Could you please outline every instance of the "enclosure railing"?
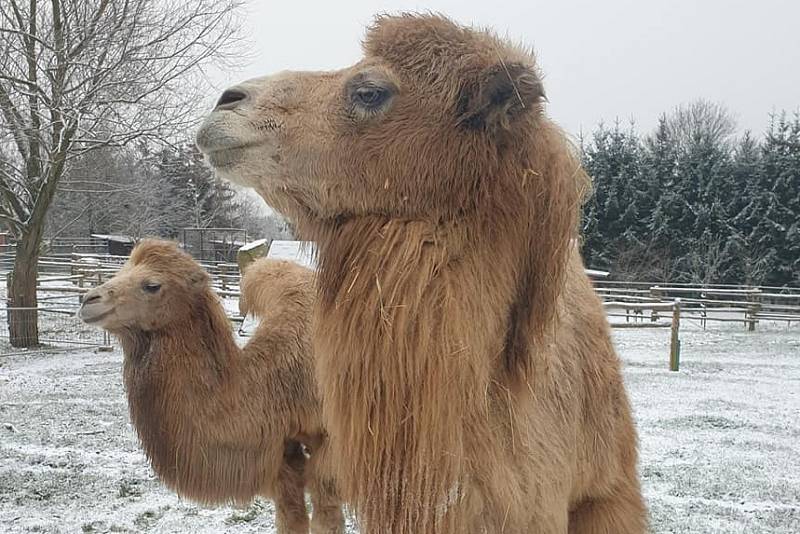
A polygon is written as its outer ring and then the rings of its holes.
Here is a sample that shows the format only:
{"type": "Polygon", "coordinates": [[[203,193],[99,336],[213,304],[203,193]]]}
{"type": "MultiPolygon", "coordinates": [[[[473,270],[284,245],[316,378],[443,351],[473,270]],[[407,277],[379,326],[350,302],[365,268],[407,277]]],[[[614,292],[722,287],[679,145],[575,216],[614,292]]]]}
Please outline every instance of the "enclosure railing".
{"type": "MultiPolygon", "coordinates": [[[[107,333],[84,324],[76,315],[79,308],[81,295],[113,277],[127,260],[128,256],[118,256],[102,253],[91,253],[73,252],[66,254],[51,254],[40,257],[38,267],[37,299],[40,306],[32,308],[9,307],[6,297],[13,265],[13,256],[7,253],[0,252],[0,284],[0,353],[6,354],[14,350],[9,344],[11,316],[16,315],[17,327],[20,332],[31,331],[19,322],[37,321],[38,327],[38,339],[42,346],[39,350],[60,349],[74,347],[92,347],[104,349],[110,347],[113,341],[107,333]]],[[[211,275],[213,287],[221,297],[238,297],[240,277],[237,264],[201,262],[203,266],[211,275]]],[[[233,323],[240,323],[244,320],[236,314],[231,314],[230,318],[233,323]]]]}
{"type": "Polygon", "coordinates": [[[741,323],[752,332],[760,321],[784,322],[789,326],[794,322],[800,322],[800,289],[738,286],[693,286],[686,284],[669,284],[623,283],[603,280],[594,282],[596,291],[601,298],[612,326],[618,328],[671,328],[669,370],[678,371],[680,363],[680,330],[681,320],[697,321],[704,330],[709,322],[741,323]],[[626,322],[619,322],[618,318],[624,318],[626,322]]]}
{"type": "MultiPolygon", "coordinates": [[[[0,352],[7,355],[15,351],[14,347],[10,347],[10,322],[13,315],[17,315],[16,320],[24,322],[36,321],[38,328],[38,340],[41,345],[37,350],[60,350],[84,347],[88,347],[104,350],[110,350],[112,343],[110,335],[106,332],[89,326],[82,322],[76,315],[77,307],[73,307],[66,304],[52,301],[46,304],[31,308],[15,307],[0,307],[0,344],[4,348],[0,352]]],[[[21,331],[29,331],[23,323],[21,331]]]]}
{"type": "MultiPolygon", "coordinates": [[[[594,281],[595,290],[602,299],[613,328],[670,328],[676,332],[681,320],[695,321],[705,329],[710,322],[740,323],[747,329],[754,330],[760,321],[800,323],[800,288],[757,287],[742,285],[702,285],[682,283],[659,283],[618,281],[603,279],[594,281]]],[[[77,310],[79,295],[100,284],[115,275],[129,257],[85,252],[72,252],[67,254],[50,254],[41,257],[39,263],[39,316],[44,325],[48,325],[46,318],[59,314],[51,304],[63,304],[67,298],[72,300],[69,309],[77,310]]],[[[214,288],[221,297],[238,297],[241,277],[237,263],[202,261],[202,265],[210,274],[214,288]]],[[[0,272],[10,273],[13,258],[0,250],[0,272]]],[[[89,342],[100,345],[106,342],[91,337],[89,342]]],[[[62,329],[64,333],[57,340],[65,340],[67,329],[62,329]]],[[[7,308],[1,308],[5,318],[9,312],[7,308]]],[[[671,352],[678,354],[680,349],[674,347],[671,352]]],[[[241,317],[230,317],[235,321],[241,321],[241,317]]],[[[63,319],[72,323],[78,319],[63,319]]]]}
{"type": "Polygon", "coordinates": [[[800,321],[800,288],[775,288],[739,286],[705,286],[681,284],[659,284],[610,282],[604,280],[595,282],[595,289],[606,304],[614,303],[615,312],[609,312],[609,317],[624,317],[626,326],[643,326],[648,321],[657,325],[660,317],[658,306],[649,306],[665,302],[670,303],[676,298],[681,298],[684,305],[684,318],[698,321],[704,329],[708,322],[740,322],[750,330],[755,330],[757,323],[763,320],[791,323],[800,321]],[[646,318],[643,311],[651,311],[646,318]]]}

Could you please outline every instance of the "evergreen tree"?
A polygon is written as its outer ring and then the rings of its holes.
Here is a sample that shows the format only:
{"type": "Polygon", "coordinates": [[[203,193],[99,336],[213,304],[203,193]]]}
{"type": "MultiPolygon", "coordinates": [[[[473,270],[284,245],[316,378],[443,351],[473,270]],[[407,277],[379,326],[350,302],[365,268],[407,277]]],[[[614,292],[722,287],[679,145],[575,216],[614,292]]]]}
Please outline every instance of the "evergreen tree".
{"type": "Polygon", "coordinates": [[[193,143],[186,143],[173,148],[165,148],[158,155],[156,167],[173,210],[177,209],[181,212],[180,227],[163,228],[162,233],[166,235],[175,235],[180,228],[185,227],[207,228],[214,227],[231,227],[234,216],[233,212],[235,208],[234,198],[236,194],[229,183],[223,181],[216,177],[210,167],[204,163],[202,155],[193,143]]]}
{"type": "Polygon", "coordinates": [[[800,284],[800,115],[790,120],[784,115],[774,117],[763,143],[747,133],[737,141],[733,140],[734,122],[724,107],[700,101],[661,116],[656,130],[641,142],[633,129],[623,132],[617,123],[612,130],[600,124],[588,143],[582,143],[584,165],[594,181],[594,190],[584,209],[584,254],[589,266],[611,270],[615,277],[660,280],[678,280],[699,283],[800,284]]]}
{"type": "Polygon", "coordinates": [[[664,261],[663,278],[670,278],[672,265],[676,258],[680,257],[683,248],[681,244],[683,237],[679,229],[674,222],[682,210],[684,202],[677,189],[678,179],[678,144],[670,130],[666,115],[662,115],[654,133],[645,139],[643,161],[643,182],[645,189],[642,209],[644,221],[649,232],[649,253],[660,256],[664,261]]]}
{"type": "Polygon", "coordinates": [[[719,279],[723,268],[722,253],[731,233],[728,208],[731,193],[728,185],[731,163],[731,137],[735,126],[728,112],[721,107],[701,100],[687,106],[677,108],[671,115],[662,116],[655,134],[647,140],[646,174],[649,193],[646,197],[652,202],[654,192],[661,188],[653,203],[647,226],[652,230],[652,249],[668,256],[669,277],[700,283],[708,283],[719,279]]]}
{"type": "Polygon", "coordinates": [[[792,121],[784,115],[773,117],[763,145],[758,176],[758,187],[753,193],[752,201],[739,216],[749,231],[746,241],[748,248],[756,252],[762,265],[758,271],[761,275],[757,282],[769,285],[782,285],[798,282],[800,266],[800,230],[798,226],[800,218],[800,118],[796,114],[792,121]]]}
{"type": "Polygon", "coordinates": [[[640,213],[638,207],[642,194],[640,179],[640,166],[641,146],[633,127],[628,131],[623,131],[618,123],[610,130],[601,125],[594,133],[590,144],[584,147],[583,155],[585,168],[593,180],[593,196],[586,202],[584,216],[584,250],[588,264],[598,268],[609,269],[615,265],[617,258],[633,248],[638,248],[641,243],[640,213]]]}
{"type": "Polygon", "coordinates": [[[728,185],[731,190],[731,197],[728,207],[730,218],[731,232],[725,244],[724,253],[724,282],[729,283],[757,284],[762,277],[763,265],[756,250],[751,249],[748,237],[754,229],[748,215],[754,208],[754,203],[761,193],[760,175],[761,157],[761,147],[748,130],[734,148],[728,185]]]}

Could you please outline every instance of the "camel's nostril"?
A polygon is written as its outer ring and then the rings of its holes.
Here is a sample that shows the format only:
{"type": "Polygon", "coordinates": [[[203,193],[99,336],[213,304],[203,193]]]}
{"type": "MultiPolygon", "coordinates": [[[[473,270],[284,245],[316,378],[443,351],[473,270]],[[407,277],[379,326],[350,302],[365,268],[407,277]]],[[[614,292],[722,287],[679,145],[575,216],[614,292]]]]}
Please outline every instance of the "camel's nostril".
{"type": "Polygon", "coordinates": [[[215,109],[233,109],[240,103],[246,99],[248,95],[243,91],[236,89],[229,89],[223,92],[223,93],[217,102],[215,109]]]}
{"type": "Polygon", "coordinates": [[[83,297],[82,302],[83,306],[84,305],[100,300],[101,296],[98,294],[94,294],[88,293],[83,297]]]}

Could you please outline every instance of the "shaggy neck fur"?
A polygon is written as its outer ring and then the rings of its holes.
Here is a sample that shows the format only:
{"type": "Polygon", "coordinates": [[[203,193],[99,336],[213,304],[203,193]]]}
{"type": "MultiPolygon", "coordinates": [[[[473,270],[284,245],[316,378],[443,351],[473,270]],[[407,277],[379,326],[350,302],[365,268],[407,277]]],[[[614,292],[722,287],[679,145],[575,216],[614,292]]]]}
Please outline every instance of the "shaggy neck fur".
{"type": "MultiPolygon", "coordinates": [[[[259,330],[243,351],[235,344],[229,323],[215,295],[208,289],[191,304],[191,316],[177,325],[151,332],[130,330],[120,335],[125,355],[124,377],[131,417],[145,451],[159,477],[175,491],[199,502],[216,503],[230,500],[244,504],[265,490],[265,475],[275,470],[286,450],[285,443],[274,443],[270,436],[296,433],[298,428],[276,428],[299,426],[286,416],[292,404],[280,391],[266,391],[267,384],[283,384],[273,378],[284,373],[303,373],[299,368],[285,369],[286,360],[266,350],[281,337],[259,330]],[[274,404],[259,401],[265,395],[275,395],[274,404]],[[268,413],[259,412],[268,405],[275,410],[268,413]]],[[[296,332],[281,332],[290,343],[299,343],[301,327],[296,319],[304,314],[287,309],[287,318],[294,314],[295,320],[281,319],[282,310],[276,310],[273,319],[288,326],[296,324],[296,332]]]]}
{"type": "MultiPolygon", "coordinates": [[[[474,532],[470,517],[455,508],[477,508],[465,486],[493,485],[496,481],[468,479],[467,473],[475,473],[473,462],[495,450],[506,450],[513,455],[516,396],[531,394],[530,377],[545,365],[532,348],[542,341],[553,322],[576,213],[541,203],[545,199],[564,197],[576,207],[580,193],[572,179],[557,180],[564,172],[547,167],[554,159],[528,162],[542,174],[553,173],[548,187],[575,189],[569,194],[548,192],[542,179],[539,196],[531,195],[530,184],[519,183],[519,188],[479,216],[444,223],[370,216],[356,217],[310,229],[318,241],[320,264],[316,343],[326,419],[335,452],[348,455],[356,465],[344,464],[338,478],[349,500],[357,508],[365,532],[401,534],[474,532]],[[497,413],[509,423],[497,426],[497,413]]],[[[489,493],[507,494],[512,502],[515,487],[506,481],[489,493]]],[[[505,503],[483,503],[489,508],[504,508],[505,503]]]]}

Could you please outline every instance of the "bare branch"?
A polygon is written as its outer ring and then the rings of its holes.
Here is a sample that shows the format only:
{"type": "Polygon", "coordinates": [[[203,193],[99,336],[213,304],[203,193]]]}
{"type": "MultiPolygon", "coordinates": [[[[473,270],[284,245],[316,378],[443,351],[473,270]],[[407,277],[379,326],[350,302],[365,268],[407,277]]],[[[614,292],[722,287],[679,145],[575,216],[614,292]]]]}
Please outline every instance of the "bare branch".
{"type": "Polygon", "coordinates": [[[18,219],[5,212],[5,211],[0,209],[0,220],[7,225],[14,231],[15,235],[19,233],[24,227],[24,223],[18,219]]]}
{"type": "Polygon", "coordinates": [[[19,110],[14,104],[9,94],[1,83],[0,85],[0,109],[16,143],[16,147],[21,157],[26,161],[29,157],[29,149],[25,132],[25,120],[19,110]]]}
{"type": "Polygon", "coordinates": [[[164,142],[194,125],[198,116],[197,104],[203,87],[202,70],[209,64],[227,62],[229,52],[239,41],[234,15],[240,0],[6,0],[0,3],[0,138],[0,150],[12,140],[15,152],[11,161],[0,160],[0,213],[19,229],[40,227],[57,189],[68,194],[130,193],[130,186],[120,183],[109,186],[75,180],[63,188],[58,186],[67,166],[88,152],[110,146],[120,147],[133,142],[157,140],[164,142]]]}

